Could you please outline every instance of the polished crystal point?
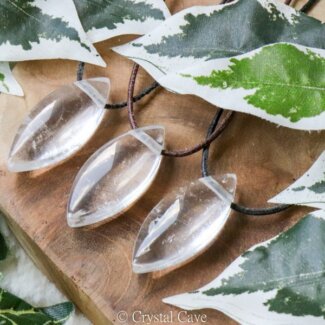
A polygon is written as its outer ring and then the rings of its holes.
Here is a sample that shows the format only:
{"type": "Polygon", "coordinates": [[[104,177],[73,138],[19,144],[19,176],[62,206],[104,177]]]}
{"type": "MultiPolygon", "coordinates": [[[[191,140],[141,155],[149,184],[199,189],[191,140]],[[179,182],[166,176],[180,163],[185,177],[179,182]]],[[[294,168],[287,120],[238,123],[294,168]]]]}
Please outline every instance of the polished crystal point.
{"type": "Polygon", "coordinates": [[[136,202],[146,191],[153,181],[158,171],[162,157],[161,153],[164,143],[164,128],[159,126],[150,126],[130,131],[114,139],[102,147],[91,156],[79,172],[74,182],[68,205],[67,222],[70,227],[78,227],[90,225],[105,220],[109,221],[118,216],[136,202]]]}
{"type": "Polygon", "coordinates": [[[234,198],[236,186],[236,176],[233,174],[226,174],[215,179],[211,177],[205,177],[191,183],[187,187],[181,188],[165,197],[148,215],[141,228],[135,246],[133,258],[133,271],[136,273],[145,273],[159,271],[179,266],[190,260],[208,248],[210,244],[214,241],[222,229],[230,214],[231,204],[234,198]]]}
{"type": "Polygon", "coordinates": [[[62,86],[43,99],[31,112],[20,127],[11,148],[8,159],[8,169],[13,172],[22,172],[35,170],[55,165],[71,156],[79,150],[92,136],[101,122],[105,112],[104,107],[107,101],[110,88],[110,83],[108,78],[95,78],[74,82],[73,84],[62,86]]]}

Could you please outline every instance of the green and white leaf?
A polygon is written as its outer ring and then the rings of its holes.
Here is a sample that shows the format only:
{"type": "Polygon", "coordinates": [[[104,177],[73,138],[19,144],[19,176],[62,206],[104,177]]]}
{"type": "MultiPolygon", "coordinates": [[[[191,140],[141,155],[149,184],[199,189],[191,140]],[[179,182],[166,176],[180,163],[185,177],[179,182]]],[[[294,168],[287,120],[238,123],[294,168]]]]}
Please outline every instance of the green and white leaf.
{"type": "Polygon", "coordinates": [[[93,43],[105,40],[116,36],[128,34],[143,35],[149,30],[152,30],[164,21],[170,14],[168,9],[163,0],[94,0],[90,1],[86,0],[75,0],[75,4],[83,26],[88,36],[93,43]]]}
{"type": "Polygon", "coordinates": [[[23,90],[15,79],[11,71],[8,63],[6,62],[0,62],[0,93],[13,94],[11,95],[23,96],[23,90]]]}
{"type": "Polygon", "coordinates": [[[260,325],[278,325],[289,324],[300,325],[311,324],[316,325],[325,323],[325,211],[320,210],[306,216],[289,230],[266,242],[256,245],[234,261],[223,273],[210,283],[197,291],[166,298],[163,302],[188,310],[193,310],[209,308],[219,310],[233,318],[241,324],[260,325]]]}
{"type": "Polygon", "coordinates": [[[115,51],[134,60],[142,66],[157,80],[166,74],[174,73],[210,60],[235,56],[243,54],[272,43],[284,42],[300,44],[308,47],[325,49],[325,24],[275,0],[238,0],[226,5],[198,6],[189,8],[178,13],[165,21],[153,31],[141,38],[120,47],[116,47],[115,51]]]}
{"type": "Polygon", "coordinates": [[[59,1],[53,0],[8,0],[0,2],[0,19],[1,23],[0,38],[0,61],[17,61],[41,59],[51,59],[58,58],[76,60],[82,61],[102,66],[106,66],[104,62],[88,39],[81,25],[73,0],[63,0],[59,1]]]}
{"type": "Polygon", "coordinates": [[[282,204],[303,205],[307,206],[321,209],[325,210],[325,150],[312,166],[305,174],[289,187],[279,194],[273,198],[269,200],[269,202],[282,204]]]}
{"type": "Polygon", "coordinates": [[[37,325],[64,324],[73,312],[74,311],[74,307],[72,303],[68,302],[63,303],[48,307],[40,308],[36,308],[14,295],[0,288],[0,323],[6,325],[37,325]]]}
{"type": "Polygon", "coordinates": [[[172,74],[157,80],[161,85],[168,89],[181,94],[193,94],[201,97],[211,103],[220,107],[254,115],[280,125],[296,129],[313,130],[325,129],[325,54],[323,50],[306,48],[302,46],[284,43],[269,45],[249,53],[234,58],[210,60],[176,74],[172,74]]]}

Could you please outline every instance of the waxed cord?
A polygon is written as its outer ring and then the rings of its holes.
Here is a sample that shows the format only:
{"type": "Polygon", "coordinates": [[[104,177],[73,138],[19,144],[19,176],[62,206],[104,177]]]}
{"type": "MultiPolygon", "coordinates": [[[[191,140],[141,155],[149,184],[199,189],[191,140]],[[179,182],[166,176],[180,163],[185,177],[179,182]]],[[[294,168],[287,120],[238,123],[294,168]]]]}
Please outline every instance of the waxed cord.
{"type": "MultiPolygon", "coordinates": [[[[272,207],[260,208],[253,208],[247,207],[237,203],[232,202],[231,207],[232,209],[240,213],[253,216],[262,216],[274,214],[279,213],[288,209],[291,205],[277,205],[272,207]]],[[[206,177],[209,176],[208,167],[209,149],[210,145],[206,145],[202,151],[201,168],[202,177],[206,177]]],[[[221,109],[214,117],[209,127],[207,134],[207,138],[218,128],[218,124],[222,121],[221,118],[224,111],[221,109]]]]}
{"type": "MultiPolygon", "coordinates": [[[[201,161],[202,176],[205,177],[209,175],[208,168],[209,147],[211,143],[221,135],[228,125],[234,114],[234,113],[229,110],[226,117],[222,119],[221,118],[224,112],[221,108],[214,117],[208,129],[206,140],[196,146],[184,150],[174,151],[163,150],[162,154],[171,157],[184,157],[195,153],[202,150],[202,163],[201,161]]],[[[114,104],[106,104],[105,109],[116,109],[128,107],[128,113],[130,124],[133,129],[138,127],[134,115],[133,104],[152,92],[155,89],[161,85],[156,82],[144,89],[141,93],[135,96],[133,95],[137,75],[139,68],[139,64],[134,64],[132,71],[128,89],[128,100],[125,102],[114,104]]],[[[237,203],[232,203],[231,208],[236,211],[244,214],[257,216],[268,215],[278,213],[288,209],[291,205],[278,205],[273,207],[259,208],[254,208],[246,207],[237,203]]],[[[302,12],[306,13],[313,8],[313,6],[320,0],[309,0],[301,9],[302,12]]],[[[85,66],[84,62],[80,62],[78,66],[77,76],[77,80],[82,80],[85,66]]],[[[233,0],[222,0],[221,4],[229,3],[233,0]]],[[[290,6],[292,0],[286,0],[285,3],[290,6]]]]}

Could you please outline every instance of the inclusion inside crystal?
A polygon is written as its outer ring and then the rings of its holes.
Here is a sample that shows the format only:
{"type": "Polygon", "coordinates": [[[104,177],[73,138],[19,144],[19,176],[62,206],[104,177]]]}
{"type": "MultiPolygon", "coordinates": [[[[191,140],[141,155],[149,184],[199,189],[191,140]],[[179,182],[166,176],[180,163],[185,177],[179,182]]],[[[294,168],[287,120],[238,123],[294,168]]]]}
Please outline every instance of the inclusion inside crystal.
{"type": "Polygon", "coordinates": [[[164,143],[164,131],[163,127],[157,126],[150,126],[130,131],[107,143],[92,155],[79,172],[74,183],[68,205],[67,222],[70,227],[79,227],[93,224],[105,220],[111,220],[119,215],[127,209],[139,199],[146,191],[154,179],[158,171],[162,158],[161,153],[164,143]]]}
{"type": "Polygon", "coordinates": [[[136,273],[147,273],[177,267],[196,256],[210,246],[222,229],[230,214],[230,207],[234,197],[236,186],[236,176],[233,174],[225,174],[215,179],[211,177],[202,178],[168,195],[161,201],[156,206],[148,215],[141,228],[135,246],[133,258],[133,271],[136,273]]]}
{"type": "Polygon", "coordinates": [[[13,142],[9,155],[7,164],[10,171],[15,172],[22,172],[35,170],[55,165],[71,156],[79,150],[92,136],[101,122],[105,112],[104,107],[107,101],[110,88],[109,78],[95,78],[86,80],[78,81],[72,84],[61,87],[50,94],[46,97],[33,109],[20,127],[13,142]]]}

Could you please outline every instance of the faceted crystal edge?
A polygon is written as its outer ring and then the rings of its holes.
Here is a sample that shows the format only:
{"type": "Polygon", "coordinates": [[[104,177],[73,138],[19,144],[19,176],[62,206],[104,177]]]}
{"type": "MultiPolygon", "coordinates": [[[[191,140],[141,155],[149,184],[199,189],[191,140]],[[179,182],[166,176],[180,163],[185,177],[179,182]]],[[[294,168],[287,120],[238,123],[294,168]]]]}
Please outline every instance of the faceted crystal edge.
{"type": "MultiPolygon", "coordinates": [[[[51,167],[53,168],[58,166],[62,164],[72,157],[88,143],[94,135],[97,129],[97,127],[89,136],[89,138],[83,143],[78,146],[74,147],[74,149],[62,155],[59,159],[51,160],[47,159],[30,161],[23,161],[19,162],[15,161],[16,156],[10,152],[6,162],[7,167],[8,171],[15,173],[31,172],[42,169],[51,167]]],[[[102,122],[104,115],[105,111],[103,109],[103,113],[99,116],[98,126],[102,122]]]]}
{"type": "Polygon", "coordinates": [[[107,219],[108,221],[111,217],[113,221],[112,215],[110,216],[103,212],[99,214],[81,214],[79,215],[74,213],[68,212],[67,215],[67,223],[70,228],[79,228],[89,226],[107,219]],[[90,221],[83,221],[82,219],[88,220],[91,219],[90,221]]]}
{"type": "MultiPolygon", "coordinates": [[[[50,161],[46,159],[42,160],[28,161],[15,161],[16,156],[13,153],[14,145],[17,136],[22,127],[26,127],[27,123],[25,122],[30,120],[29,115],[28,115],[18,129],[17,134],[14,139],[10,149],[9,154],[6,160],[6,164],[8,171],[15,173],[29,172],[49,167],[54,167],[68,159],[81,149],[93,136],[96,132],[97,128],[93,130],[93,132],[89,134],[89,138],[85,143],[81,143],[80,146],[76,146],[73,150],[63,155],[58,159],[50,161]]],[[[107,98],[109,97],[110,89],[110,79],[105,77],[100,77],[96,78],[93,78],[81,81],[81,82],[94,81],[102,82],[108,85],[107,98]]],[[[98,119],[98,126],[102,122],[105,112],[104,107],[106,103],[106,99],[101,105],[102,111],[98,119]]],[[[94,87],[90,85],[99,96],[103,98],[99,93],[94,87]]],[[[77,84],[79,81],[73,83],[79,88],[77,84]]],[[[95,100],[86,93],[93,101],[95,100]]],[[[52,94],[51,92],[48,96],[52,94]]],[[[96,102],[94,103],[98,106],[96,102]]]]}
{"type": "MultiPolygon", "coordinates": [[[[144,192],[148,190],[155,178],[160,167],[163,156],[158,154],[159,159],[153,175],[151,180],[141,193],[138,193],[136,200],[127,204],[120,209],[116,210],[112,215],[108,215],[107,211],[103,211],[89,222],[80,222],[80,218],[86,217],[86,214],[80,214],[72,213],[70,208],[71,204],[72,192],[70,195],[67,206],[67,212],[66,217],[69,227],[74,228],[78,228],[91,225],[105,220],[111,218],[116,219],[111,217],[116,214],[121,213],[128,208],[130,204],[135,204],[142,196],[144,192]]],[[[72,189],[75,188],[77,179],[79,174],[83,174],[86,169],[87,162],[92,159],[93,155],[94,155],[100,150],[104,150],[112,145],[112,143],[118,142],[119,140],[127,135],[131,135],[135,130],[131,130],[113,139],[106,144],[91,155],[79,171],[72,186],[72,189]]],[[[164,146],[164,140],[165,130],[163,126],[155,125],[149,125],[140,129],[145,131],[159,129],[163,130],[163,140],[162,149],[164,146]]]]}
{"type": "Polygon", "coordinates": [[[193,255],[192,254],[182,255],[182,259],[177,258],[171,259],[168,260],[168,262],[162,263],[160,261],[153,263],[141,264],[133,262],[132,263],[132,269],[135,274],[142,274],[160,271],[168,269],[168,268],[177,267],[186,261],[190,259],[193,255]]]}
{"type": "Polygon", "coordinates": [[[150,183],[140,192],[138,194],[135,200],[122,205],[120,208],[114,210],[109,213],[106,211],[97,211],[94,213],[88,214],[74,213],[70,212],[70,197],[68,203],[67,222],[69,227],[74,228],[79,228],[95,224],[105,220],[109,221],[109,219],[113,220],[120,215],[130,207],[130,205],[134,204],[141,199],[142,195],[146,192],[153,182],[158,171],[162,160],[162,156],[160,156],[154,174],[150,183]],[[84,218],[90,221],[79,221],[84,218]]]}
{"type": "Polygon", "coordinates": [[[82,80],[74,82],[74,85],[80,89],[82,91],[95,103],[97,107],[102,108],[104,108],[108,99],[109,93],[109,91],[107,92],[107,94],[106,98],[99,93],[95,87],[90,84],[89,81],[101,82],[107,84],[108,90],[110,89],[110,84],[111,86],[110,80],[109,78],[101,77],[97,77],[99,78],[94,78],[82,80]]]}
{"type": "MultiPolygon", "coordinates": [[[[156,262],[143,264],[142,263],[138,263],[134,261],[134,257],[136,252],[134,248],[133,256],[132,269],[135,274],[142,274],[154,272],[161,271],[168,269],[178,268],[184,263],[189,262],[200,255],[203,251],[213,244],[217,237],[219,232],[218,232],[208,245],[203,244],[199,246],[195,249],[195,252],[191,251],[184,255],[175,257],[176,258],[166,260],[163,264],[161,260],[156,262]]],[[[225,219],[224,224],[229,216],[231,208],[230,209],[230,205],[226,212],[227,217],[225,219]]]]}
{"type": "MultiPolygon", "coordinates": [[[[163,145],[159,143],[154,139],[151,137],[146,133],[145,133],[143,129],[134,129],[129,132],[129,134],[136,138],[137,140],[141,142],[146,146],[154,153],[157,155],[160,155],[163,149],[163,145]]],[[[165,135],[165,131],[163,127],[160,128],[163,130],[163,138],[165,135]]]]}
{"type": "MultiPolygon", "coordinates": [[[[210,176],[206,176],[208,177],[203,177],[199,179],[199,181],[212,191],[219,197],[224,200],[228,201],[229,203],[233,202],[234,197],[232,193],[228,192],[217,180],[210,176]]],[[[225,174],[226,177],[231,178],[236,182],[237,178],[235,174],[225,174]]]]}
{"type": "MultiPolygon", "coordinates": [[[[67,211],[66,216],[69,227],[74,228],[78,228],[91,225],[111,218],[112,220],[119,215],[125,211],[131,205],[136,203],[142,196],[144,192],[148,190],[155,178],[159,169],[163,157],[161,154],[157,155],[158,159],[150,181],[144,189],[139,193],[134,201],[128,202],[119,208],[108,214],[106,210],[93,212],[92,214],[83,214],[79,212],[75,213],[71,212],[71,202],[73,191],[70,195],[67,206],[67,211]],[[79,221],[84,218],[87,220],[92,219],[89,221],[79,221]]],[[[82,175],[88,168],[87,164],[98,151],[104,151],[108,148],[114,143],[118,142],[122,138],[128,135],[132,135],[135,130],[131,130],[113,139],[100,148],[92,154],[81,168],[78,173],[73,183],[72,188],[73,189],[75,188],[78,180],[78,175],[82,175]]],[[[151,130],[160,129],[163,131],[162,148],[164,144],[164,127],[157,125],[151,125],[146,127],[141,128],[141,131],[147,131],[151,130]]],[[[149,137],[154,141],[149,135],[149,137]]]]}
{"type": "Polygon", "coordinates": [[[30,172],[31,171],[38,170],[38,169],[47,167],[47,165],[41,166],[41,168],[38,161],[32,162],[25,162],[19,163],[14,161],[14,156],[7,158],[7,168],[9,172],[16,173],[30,172]]]}
{"type": "MultiPolygon", "coordinates": [[[[225,214],[224,222],[220,226],[221,229],[217,231],[210,243],[208,245],[204,244],[197,246],[193,255],[193,251],[181,256],[177,256],[164,262],[161,260],[151,263],[137,263],[136,261],[137,247],[134,247],[133,254],[132,269],[135,274],[142,274],[160,271],[165,270],[171,268],[177,268],[187,261],[189,261],[198,256],[214,242],[229,217],[231,210],[230,204],[234,198],[234,194],[229,192],[217,181],[213,178],[209,176],[210,177],[200,178],[199,180],[202,184],[206,186],[217,195],[220,199],[224,200],[229,203],[229,207],[226,209],[225,214]],[[207,178],[210,180],[207,182],[201,180],[207,178]]],[[[236,184],[237,176],[229,173],[224,175],[224,179],[231,178],[236,184]]],[[[141,228],[139,232],[141,234],[141,228]]],[[[236,185],[234,189],[235,192],[236,185]]]]}

